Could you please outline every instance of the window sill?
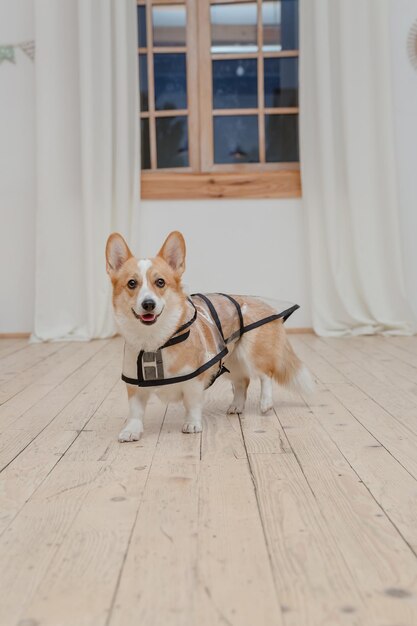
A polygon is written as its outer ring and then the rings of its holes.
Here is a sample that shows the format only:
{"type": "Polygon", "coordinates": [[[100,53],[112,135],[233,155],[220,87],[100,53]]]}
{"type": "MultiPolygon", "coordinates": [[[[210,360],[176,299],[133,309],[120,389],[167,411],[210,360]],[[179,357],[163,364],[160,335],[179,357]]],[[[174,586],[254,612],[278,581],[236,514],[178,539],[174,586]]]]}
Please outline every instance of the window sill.
{"type": "Polygon", "coordinates": [[[196,173],[190,172],[184,173],[172,172],[141,172],[141,199],[155,199],[164,200],[187,199],[238,198],[294,198],[301,197],[301,184],[300,171],[292,169],[280,169],[282,170],[258,172],[196,173]]]}

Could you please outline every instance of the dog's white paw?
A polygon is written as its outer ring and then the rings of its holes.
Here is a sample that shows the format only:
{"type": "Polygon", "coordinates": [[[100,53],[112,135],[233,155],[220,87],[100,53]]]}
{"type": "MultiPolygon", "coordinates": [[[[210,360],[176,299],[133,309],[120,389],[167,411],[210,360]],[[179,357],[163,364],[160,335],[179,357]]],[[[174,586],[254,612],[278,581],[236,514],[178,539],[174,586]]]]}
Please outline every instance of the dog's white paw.
{"type": "Polygon", "coordinates": [[[195,433],[202,432],[202,426],[201,422],[193,422],[189,421],[184,423],[182,428],[182,432],[185,433],[195,433]]]}
{"type": "Polygon", "coordinates": [[[273,405],[269,402],[261,402],[260,406],[261,414],[264,415],[265,415],[273,411],[273,405]]]}
{"type": "Polygon", "coordinates": [[[126,427],[119,433],[118,440],[120,442],[127,442],[138,441],[142,435],[143,429],[137,428],[133,429],[126,427]]]}
{"type": "Polygon", "coordinates": [[[236,403],[232,403],[229,407],[226,413],[231,415],[234,414],[242,414],[244,411],[244,406],[241,405],[236,403]]]}

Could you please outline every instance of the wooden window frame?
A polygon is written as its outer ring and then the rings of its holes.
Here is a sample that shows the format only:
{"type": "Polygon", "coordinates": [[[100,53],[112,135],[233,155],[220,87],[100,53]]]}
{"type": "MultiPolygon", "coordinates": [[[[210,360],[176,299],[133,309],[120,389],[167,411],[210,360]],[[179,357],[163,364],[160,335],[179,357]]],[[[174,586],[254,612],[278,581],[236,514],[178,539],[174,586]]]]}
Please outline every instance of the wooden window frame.
{"type": "MultiPolygon", "coordinates": [[[[149,119],[151,170],[141,170],[141,199],[159,199],[163,200],[219,198],[291,198],[301,197],[300,163],[265,163],[265,114],[299,114],[299,108],[265,108],[264,103],[264,58],[299,57],[299,50],[263,51],[263,33],[262,20],[258,19],[257,27],[258,39],[258,51],[243,53],[211,53],[210,5],[230,3],[230,0],[137,0],[138,5],[146,6],[147,48],[138,48],[138,53],[147,54],[148,88],[148,111],[140,113],[141,119],[149,119]],[[221,109],[217,111],[212,109],[212,61],[216,60],[257,58],[258,92],[258,107],[251,109],[221,109]],[[257,115],[258,122],[260,163],[213,164],[213,115],[257,115]],[[153,54],[186,52],[187,101],[188,109],[169,111],[155,109],[153,54]],[[189,166],[182,168],[168,168],[156,170],[156,118],[187,115],[189,137],[199,134],[200,142],[189,141],[189,166]],[[153,48],[152,6],[158,5],[185,4],[187,13],[186,34],[187,46],[153,48]],[[198,106],[189,106],[190,102],[198,103],[198,106]],[[188,54],[190,49],[197,53],[188,54]]],[[[259,14],[262,10],[262,0],[256,0],[259,14]]],[[[239,2],[252,2],[255,0],[239,0],[239,2]]]]}

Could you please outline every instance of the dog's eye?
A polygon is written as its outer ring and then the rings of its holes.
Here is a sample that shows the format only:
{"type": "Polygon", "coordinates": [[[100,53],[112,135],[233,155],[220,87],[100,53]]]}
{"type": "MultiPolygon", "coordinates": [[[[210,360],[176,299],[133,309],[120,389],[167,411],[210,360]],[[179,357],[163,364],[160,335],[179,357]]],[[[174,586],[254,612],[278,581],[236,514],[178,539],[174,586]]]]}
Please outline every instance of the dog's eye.
{"type": "Polygon", "coordinates": [[[132,290],[136,288],[137,286],[137,281],[134,279],[130,279],[127,284],[128,288],[132,290]]]}
{"type": "Polygon", "coordinates": [[[160,288],[163,288],[165,285],[165,280],[161,278],[159,278],[155,281],[155,285],[160,288]]]}

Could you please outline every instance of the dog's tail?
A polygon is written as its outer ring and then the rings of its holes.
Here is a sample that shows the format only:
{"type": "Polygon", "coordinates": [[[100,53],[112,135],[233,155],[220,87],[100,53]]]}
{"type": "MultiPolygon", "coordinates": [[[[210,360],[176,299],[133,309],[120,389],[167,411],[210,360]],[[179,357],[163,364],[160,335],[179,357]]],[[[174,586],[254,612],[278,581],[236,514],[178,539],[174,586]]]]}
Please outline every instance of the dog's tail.
{"type": "Polygon", "coordinates": [[[314,391],[315,385],[313,378],[307,367],[303,364],[295,353],[286,336],[285,341],[276,362],[274,374],[274,378],[279,384],[284,386],[291,390],[302,393],[310,394],[314,391]]]}

